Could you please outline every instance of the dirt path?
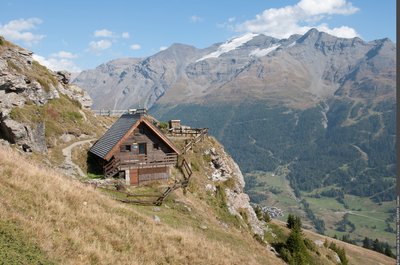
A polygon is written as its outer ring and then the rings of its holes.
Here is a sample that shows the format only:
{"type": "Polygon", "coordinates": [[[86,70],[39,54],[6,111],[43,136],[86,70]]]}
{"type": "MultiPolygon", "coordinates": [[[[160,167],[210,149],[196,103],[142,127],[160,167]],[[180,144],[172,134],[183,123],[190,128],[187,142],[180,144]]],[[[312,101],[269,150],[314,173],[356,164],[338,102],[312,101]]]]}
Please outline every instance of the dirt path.
{"type": "Polygon", "coordinates": [[[80,141],[79,141],[72,144],[62,149],[63,156],[65,157],[64,166],[67,170],[72,170],[68,172],[72,173],[70,174],[79,173],[77,174],[81,177],[85,177],[86,176],[78,165],[75,164],[72,160],[72,149],[80,145],[83,145],[92,141],[94,141],[97,139],[88,139],[80,141]]]}

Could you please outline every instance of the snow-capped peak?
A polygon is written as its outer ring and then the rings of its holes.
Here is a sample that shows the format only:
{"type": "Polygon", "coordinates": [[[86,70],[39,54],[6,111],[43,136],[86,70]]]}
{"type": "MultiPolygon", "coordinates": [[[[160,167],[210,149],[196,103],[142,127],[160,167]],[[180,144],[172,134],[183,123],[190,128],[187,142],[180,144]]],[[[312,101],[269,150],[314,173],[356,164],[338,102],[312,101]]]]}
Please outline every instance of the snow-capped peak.
{"type": "Polygon", "coordinates": [[[217,58],[221,55],[228,52],[233,50],[241,46],[251,40],[256,36],[260,34],[249,33],[242,36],[235,38],[232,39],[220,45],[217,50],[204,56],[196,61],[197,62],[210,58],[217,58]]]}

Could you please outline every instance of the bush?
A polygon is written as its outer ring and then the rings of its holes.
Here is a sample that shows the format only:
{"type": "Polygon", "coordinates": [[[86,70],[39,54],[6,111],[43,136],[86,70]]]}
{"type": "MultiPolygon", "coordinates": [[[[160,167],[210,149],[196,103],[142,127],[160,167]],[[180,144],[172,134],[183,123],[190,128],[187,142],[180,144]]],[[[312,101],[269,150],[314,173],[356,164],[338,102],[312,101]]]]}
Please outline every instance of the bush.
{"type": "Polygon", "coordinates": [[[268,223],[271,221],[271,218],[268,212],[264,212],[263,215],[263,220],[268,223]]]}
{"type": "Polygon", "coordinates": [[[339,257],[341,261],[341,264],[344,265],[348,265],[348,260],[345,253],[345,249],[343,248],[338,247],[335,243],[331,242],[331,245],[330,243],[329,248],[336,252],[339,257]]]}
{"type": "Polygon", "coordinates": [[[263,215],[261,207],[259,205],[255,205],[257,206],[254,206],[254,210],[258,220],[262,220],[263,219],[263,215]]]}

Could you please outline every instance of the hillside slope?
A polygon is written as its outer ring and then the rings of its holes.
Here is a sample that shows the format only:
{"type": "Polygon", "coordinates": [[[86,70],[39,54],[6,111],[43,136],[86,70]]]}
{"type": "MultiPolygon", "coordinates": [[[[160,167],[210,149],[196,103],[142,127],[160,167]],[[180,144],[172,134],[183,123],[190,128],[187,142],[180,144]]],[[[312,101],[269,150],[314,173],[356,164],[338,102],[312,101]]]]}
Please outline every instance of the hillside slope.
{"type": "Polygon", "coordinates": [[[178,192],[175,203],[171,202],[155,210],[150,207],[131,206],[112,200],[101,192],[46,168],[39,168],[11,149],[0,147],[0,183],[1,205],[0,210],[1,222],[13,222],[29,237],[31,242],[39,247],[48,257],[50,261],[63,264],[220,264],[283,264],[275,255],[257,242],[245,228],[235,227],[228,222],[229,229],[222,227],[210,211],[210,207],[201,207],[205,204],[192,196],[185,197],[178,192]],[[160,223],[153,220],[154,214],[160,217],[160,223]],[[188,211],[189,206],[192,210],[188,211]]]}
{"type": "MultiPolygon", "coordinates": [[[[18,256],[31,257],[33,261],[40,260],[45,264],[221,264],[284,264],[275,254],[255,240],[243,219],[229,214],[227,201],[218,194],[222,187],[232,187],[239,184],[235,181],[214,182],[206,176],[214,170],[209,164],[209,156],[199,151],[208,149],[210,143],[220,155],[222,151],[219,146],[210,142],[195,150],[190,156],[195,175],[186,195],[178,191],[161,207],[136,206],[121,203],[110,198],[99,189],[94,189],[48,168],[40,168],[10,148],[0,146],[0,193],[1,197],[0,220],[1,224],[11,224],[22,236],[12,238],[19,244],[29,244],[34,250],[34,256],[28,247],[17,248],[18,256]],[[216,193],[209,189],[210,185],[216,185],[216,193]]],[[[352,264],[379,264],[394,264],[394,260],[356,246],[344,246],[352,264]]],[[[315,256],[319,261],[314,264],[333,264],[331,251],[322,248],[318,250],[328,256],[315,256]]],[[[13,264],[14,258],[12,251],[5,255],[7,264],[13,264]]],[[[3,243],[0,236],[0,248],[3,243]]]]}

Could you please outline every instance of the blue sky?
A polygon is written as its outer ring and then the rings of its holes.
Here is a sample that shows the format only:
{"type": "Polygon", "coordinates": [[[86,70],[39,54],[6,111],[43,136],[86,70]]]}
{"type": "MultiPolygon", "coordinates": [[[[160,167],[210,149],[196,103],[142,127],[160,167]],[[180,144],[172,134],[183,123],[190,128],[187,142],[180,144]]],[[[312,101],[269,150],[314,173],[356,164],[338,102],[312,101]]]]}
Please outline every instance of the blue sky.
{"type": "Polygon", "coordinates": [[[279,38],[284,38],[294,33],[301,34],[313,27],[337,36],[348,37],[358,36],[367,41],[388,37],[395,42],[396,22],[396,2],[392,0],[243,0],[158,0],[134,1],[124,0],[102,1],[81,1],[71,0],[65,1],[35,0],[3,0],[0,6],[0,35],[34,52],[38,60],[54,70],[65,69],[72,71],[77,71],[93,68],[104,62],[121,57],[145,57],[158,52],[174,43],[182,43],[201,48],[250,32],[260,33],[279,38]]]}

